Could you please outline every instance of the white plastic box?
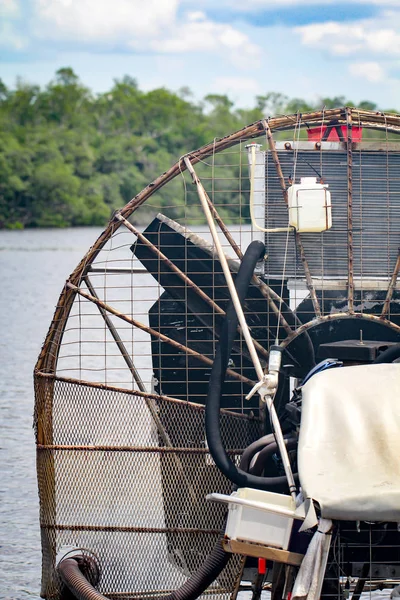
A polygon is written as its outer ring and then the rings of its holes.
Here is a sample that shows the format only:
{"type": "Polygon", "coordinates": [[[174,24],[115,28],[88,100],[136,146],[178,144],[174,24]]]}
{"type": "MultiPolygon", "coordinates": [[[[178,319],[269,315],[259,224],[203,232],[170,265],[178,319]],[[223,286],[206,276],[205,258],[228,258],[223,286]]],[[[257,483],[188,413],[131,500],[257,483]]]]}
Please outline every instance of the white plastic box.
{"type": "Polygon", "coordinates": [[[235,540],[261,544],[284,550],[288,549],[294,519],[293,514],[296,508],[291,496],[248,488],[241,488],[230,496],[228,517],[225,534],[229,538],[235,540]],[[235,502],[244,501],[243,505],[235,502]],[[254,503],[254,508],[249,504],[254,503]]]}
{"type": "Polygon", "coordinates": [[[302,177],[299,184],[291,185],[288,190],[289,225],[293,227],[299,232],[321,232],[332,228],[331,195],[327,189],[328,185],[319,183],[315,177],[302,177]]]}

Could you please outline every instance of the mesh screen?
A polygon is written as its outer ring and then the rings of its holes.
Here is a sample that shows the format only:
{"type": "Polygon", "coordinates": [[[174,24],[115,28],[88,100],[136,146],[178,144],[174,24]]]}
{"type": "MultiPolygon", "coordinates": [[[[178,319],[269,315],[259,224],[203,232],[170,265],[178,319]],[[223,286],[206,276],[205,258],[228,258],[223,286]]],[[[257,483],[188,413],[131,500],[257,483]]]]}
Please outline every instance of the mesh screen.
{"type": "MultiPolygon", "coordinates": [[[[205,217],[204,198],[218,226],[218,237],[235,280],[243,254],[252,240],[266,240],[267,252],[258,265],[243,308],[262,368],[267,366],[269,346],[277,342],[288,349],[292,376],[302,378],[309,372],[320,346],[345,341],[397,342],[400,331],[399,177],[399,117],[346,109],[325,110],[321,113],[289,116],[258,122],[186,156],[140,192],[114,216],[66,282],[36,367],[36,422],[43,558],[42,594],[48,598],[58,598],[60,588],[55,569],[56,556],[73,547],[83,547],[96,554],[102,570],[99,590],[110,598],[157,597],[180,586],[208,555],[224,525],[224,508],[204,502],[209,492],[231,493],[231,485],[216,468],[207,450],[203,420],[211,369],[230,295],[205,217]],[[323,233],[299,233],[294,246],[292,233],[263,234],[249,215],[252,188],[262,228],[287,225],[288,213],[284,197],[289,186],[303,176],[320,176],[332,192],[333,228],[323,233]],[[310,125],[332,128],[337,121],[347,131],[341,144],[304,142],[310,125]],[[249,168],[248,141],[260,141],[257,157],[263,156],[260,173],[249,168]],[[364,141],[353,144],[352,123],[359,125],[364,121],[364,141]],[[199,181],[194,185],[185,160],[189,158],[199,181]],[[273,136],[281,145],[275,156],[273,136]]],[[[225,445],[236,464],[243,449],[270,426],[256,396],[243,400],[258,380],[241,329],[237,329],[221,399],[221,423],[225,445]],[[262,430],[258,418],[267,422],[262,430]]],[[[243,564],[236,556],[206,594],[221,598],[232,592],[243,564]]],[[[274,401],[281,420],[289,397],[289,384],[274,401]]],[[[334,571],[337,585],[341,584],[342,571],[334,571]]]]}
{"type": "MultiPolygon", "coordinates": [[[[200,566],[213,547],[224,524],[224,506],[205,502],[206,494],[217,491],[231,493],[231,485],[215,466],[205,446],[204,410],[202,406],[158,396],[144,395],[102,386],[88,385],[47,377],[36,376],[37,407],[36,424],[38,443],[38,472],[41,506],[40,512],[43,549],[43,570],[42,593],[46,598],[58,598],[60,585],[54,568],[57,554],[65,553],[70,547],[90,549],[98,558],[102,574],[98,590],[109,597],[158,595],[176,589],[200,566]]],[[[232,459],[237,460],[244,447],[259,436],[259,425],[256,420],[225,412],[221,417],[222,431],[232,459]]],[[[217,598],[222,598],[231,593],[239,573],[240,557],[234,557],[208,592],[217,598]]]]}

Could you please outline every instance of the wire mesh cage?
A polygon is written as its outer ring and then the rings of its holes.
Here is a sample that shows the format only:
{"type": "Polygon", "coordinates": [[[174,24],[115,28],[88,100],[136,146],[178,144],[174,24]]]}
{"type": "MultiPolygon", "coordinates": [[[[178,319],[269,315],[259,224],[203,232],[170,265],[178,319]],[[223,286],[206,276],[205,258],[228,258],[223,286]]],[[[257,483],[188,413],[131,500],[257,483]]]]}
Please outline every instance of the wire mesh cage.
{"type": "MultiPolygon", "coordinates": [[[[232,276],[236,277],[244,251],[252,240],[263,240],[267,252],[257,267],[243,308],[261,364],[266,368],[270,346],[277,343],[287,350],[292,378],[304,378],[318,357],[335,356],[338,347],[344,360],[363,363],[400,338],[399,292],[400,176],[400,117],[346,108],[262,120],[186,155],[114,214],[108,225],[67,280],[35,369],[35,419],[43,560],[42,596],[59,599],[61,586],[56,569],[57,557],[72,548],[87,548],[97,556],[101,572],[99,590],[109,598],[160,597],[180,586],[202,563],[223,529],[224,509],[204,501],[208,492],[232,492],[232,485],[216,467],[208,449],[204,427],[204,412],[210,372],[230,296],[221,263],[204,215],[204,202],[213,216],[232,276]],[[311,178],[330,193],[330,226],[315,233],[289,225],[289,189],[303,178],[311,178]]],[[[222,396],[221,425],[225,446],[233,462],[238,463],[245,447],[268,431],[268,420],[256,397],[244,399],[258,379],[241,331],[238,327],[222,396]]],[[[367,580],[375,574],[366,557],[352,556],[347,538],[340,532],[328,576],[335,579],[335,594],[342,596],[348,577],[367,580]]],[[[218,598],[236,597],[247,559],[236,556],[205,594],[218,598]]],[[[283,420],[290,386],[288,381],[276,401],[278,413],[283,420]]],[[[380,568],[379,578],[395,577],[380,568]]],[[[393,533],[390,545],[399,543],[393,533]]]]}

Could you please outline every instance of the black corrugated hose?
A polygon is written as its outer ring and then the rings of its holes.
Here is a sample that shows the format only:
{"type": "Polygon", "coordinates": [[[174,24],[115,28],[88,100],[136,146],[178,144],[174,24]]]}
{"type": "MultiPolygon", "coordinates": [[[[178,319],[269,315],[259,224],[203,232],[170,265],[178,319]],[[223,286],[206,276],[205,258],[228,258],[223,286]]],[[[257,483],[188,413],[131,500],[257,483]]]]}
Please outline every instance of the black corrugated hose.
{"type": "MultiPolygon", "coordinates": [[[[220,427],[220,404],[222,389],[230,355],[237,328],[238,320],[235,309],[231,301],[227,307],[225,319],[222,326],[220,338],[210,376],[205,418],[207,442],[211,454],[217,466],[227,478],[239,487],[247,487],[265,490],[275,489],[287,485],[286,476],[276,477],[262,477],[250,474],[237,467],[230,459],[226,452],[222,442],[220,427]]],[[[260,241],[253,241],[248,247],[243,258],[236,278],[235,285],[241,304],[243,304],[256,264],[265,253],[265,245],[260,241]]]]}

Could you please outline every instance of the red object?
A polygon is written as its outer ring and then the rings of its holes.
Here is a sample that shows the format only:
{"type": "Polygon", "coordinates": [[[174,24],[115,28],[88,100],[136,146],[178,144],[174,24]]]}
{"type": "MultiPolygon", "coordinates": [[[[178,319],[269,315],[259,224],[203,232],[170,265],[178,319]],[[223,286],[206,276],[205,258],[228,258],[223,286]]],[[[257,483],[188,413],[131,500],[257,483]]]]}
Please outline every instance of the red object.
{"type": "MultiPolygon", "coordinates": [[[[347,139],[347,125],[336,126],[330,126],[328,132],[328,127],[326,126],[309,129],[307,130],[308,136],[308,141],[343,141],[347,139]],[[341,137],[339,136],[338,129],[341,133],[341,137]]],[[[362,136],[362,127],[352,127],[352,141],[356,143],[361,142],[362,136]]]]}
{"type": "Polygon", "coordinates": [[[288,592],[287,600],[291,600],[292,596],[292,592],[288,592]]]}
{"type": "Polygon", "coordinates": [[[261,575],[265,575],[266,571],[266,559],[264,558],[259,558],[258,561],[258,573],[261,575]]]}

